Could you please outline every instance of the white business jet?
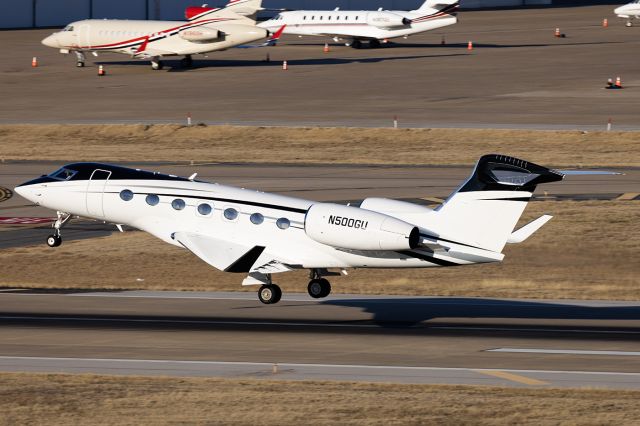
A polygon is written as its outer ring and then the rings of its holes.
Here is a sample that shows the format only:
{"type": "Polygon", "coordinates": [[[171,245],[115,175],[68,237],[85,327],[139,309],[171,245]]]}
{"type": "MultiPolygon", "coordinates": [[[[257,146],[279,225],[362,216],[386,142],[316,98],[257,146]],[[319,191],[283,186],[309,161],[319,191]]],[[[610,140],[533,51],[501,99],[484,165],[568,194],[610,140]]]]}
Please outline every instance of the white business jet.
{"type": "MultiPolygon", "coordinates": [[[[77,56],[77,67],[83,67],[85,63],[85,53],[90,52],[97,56],[97,52],[111,52],[125,54],[135,58],[150,59],[153,70],[163,69],[161,58],[168,56],[183,56],[182,65],[188,68],[192,63],[192,55],[227,49],[269,37],[270,31],[255,26],[255,21],[234,11],[240,5],[246,8],[248,2],[258,9],[262,0],[232,1],[224,8],[216,9],[205,17],[185,22],[174,21],[130,20],[84,20],[71,23],[62,30],[49,36],[42,41],[44,45],[59,49],[63,53],[75,52],[77,56]]],[[[282,30],[268,40],[263,46],[275,44],[282,30]]]]}
{"type": "MultiPolygon", "coordinates": [[[[261,285],[258,296],[264,304],[278,303],[282,291],[272,280],[272,274],[299,269],[310,269],[309,294],[315,298],[326,297],[332,289],[325,276],[340,274],[329,269],[364,268],[414,268],[467,265],[502,261],[505,243],[522,243],[552,217],[544,215],[515,231],[513,230],[538,184],[559,181],[570,172],[553,170],[508,156],[491,154],[481,157],[469,178],[441,205],[435,209],[393,199],[366,198],[357,206],[312,201],[195,180],[195,174],[187,178],[99,163],[74,163],[14,188],[17,193],[36,204],[59,211],[53,234],[46,241],[51,248],[61,245],[61,228],[73,218],[82,217],[113,223],[120,229],[125,225],[145,231],[168,243],[188,250],[210,265],[223,271],[246,274],[243,285],[261,285]]],[[[600,172],[572,172],[582,174],[600,172]]]]}
{"type": "Polygon", "coordinates": [[[627,4],[618,7],[613,11],[618,17],[627,19],[626,26],[631,28],[632,24],[632,19],[635,18],[637,19],[640,18],[640,0],[635,0],[627,4]]]}
{"type": "Polygon", "coordinates": [[[345,44],[354,48],[362,48],[364,40],[368,42],[369,47],[379,47],[381,40],[403,37],[455,24],[457,19],[458,0],[426,0],[418,10],[406,11],[389,11],[380,9],[376,11],[344,11],[337,8],[333,10],[303,10],[282,12],[269,20],[258,24],[258,26],[273,31],[285,25],[285,34],[324,36],[331,37],[337,42],[343,39],[347,40],[345,44]]]}

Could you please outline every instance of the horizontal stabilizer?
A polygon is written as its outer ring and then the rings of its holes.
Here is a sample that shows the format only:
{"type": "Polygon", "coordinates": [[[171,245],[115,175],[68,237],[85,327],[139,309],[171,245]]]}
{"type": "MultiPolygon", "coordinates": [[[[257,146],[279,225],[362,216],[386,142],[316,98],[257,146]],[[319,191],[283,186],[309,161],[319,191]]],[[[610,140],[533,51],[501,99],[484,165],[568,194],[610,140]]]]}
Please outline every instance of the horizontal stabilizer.
{"type": "Polygon", "coordinates": [[[551,219],[554,216],[548,215],[544,215],[527,224],[512,233],[508,239],[506,243],[520,243],[524,241],[532,235],[551,219]]]}
{"type": "Polygon", "coordinates": [[[623,173],[619,172],[600,170],[555,170],[563,175],[623,175],[623,173]]]}

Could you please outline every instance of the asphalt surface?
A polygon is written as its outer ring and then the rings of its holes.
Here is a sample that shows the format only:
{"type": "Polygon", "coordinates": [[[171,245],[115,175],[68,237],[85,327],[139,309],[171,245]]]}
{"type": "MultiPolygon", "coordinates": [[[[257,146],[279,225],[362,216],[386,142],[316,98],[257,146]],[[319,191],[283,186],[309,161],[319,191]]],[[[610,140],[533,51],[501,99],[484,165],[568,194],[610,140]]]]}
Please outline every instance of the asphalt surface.
{"type": "Polygon", "coordinates": [[[196,58],[194,69],[181,69],[177,60],[169,61],[165,71],[152,71],[147,61],[133,60],[124,55],[106,54],[95,58],[89,55],[86,69],[76,69],[74,55],[66,56],[39,43],[52,30],[0,31],[3,59],[0,65],[0,83],[4,101],[0,105],[0,123],[75,123],[184,122],[189,112],[195,122],[268,125],[389,126],[396,115],[401,127],[485,127],[558,129],[563,128],[603,129],[611,117],[614,129],[640,129],[636,53],[640,42],[637,27],[625,28],[623,22],[613,15],[613,5],[460,12],[459,24],[394,42],[388,48],[355,50],[322,38],[285,37],[279,46],[266,49],[236,49],[208,54],[208,58],[196,58]],[[623,90],[603,90],[608,78],[622,77],[623,90]],[[97,77],[97,65],[105,65],[106,77],[97,77]],[[323,43],[331,43],[331,53],[322,53],[323,43]],[[31,59],[38,56],[39,67],[31,68],[31,59]],[[281,70],[282,60],[288,60],[289,71],[281,70]],[[566,37],[553,37],[557,26],[566,37]],[[602,28],[602,18],[609,18],[609,28],[602,28]],[[468,41],[475,43],[473,51],[466,50],[468,41]],[[265,62],[267,53],[272,61],[265,62]]]}
{"type": "MultiPolygon", "coordinates": [[[[348,202],[374,196],[401,199],[421,204],[433,204],[446,197],[472,172],[470,167],[359,165],[280,165],[258,164],[209,164],[203,165],[155,164],[130,164],[130,166],[187,176],[197,172],[200,179],[284,194],[313,200],[348,202]]],[[[536,199],[576,200],[613,199],[640,199],[640,169],[618,169],[623,175],[568,176],[564,182],[548,184],[536,194],[536,199]]],[[[15,193],[3,199],[0,203],[0,249],[42,243],[50,231],[50,224],[18,224],[2,223],[2,218],[13,217],[53,217],[55,212],[33,205],[15,193]]],[[[17,162],[0,164],[0,186],[12,191],[14,187],[28,180],[57,169],[62,163],[44,162],[17,162]]],[[[114,226],[93,222],[74,221],[64,228],[64,236],[66,241],[107,235],[115,230],[114,226]]]]}
{"type": "Polygon", "coordinates": [[[456,298],[334,296],[315,302],[306,295],[286,294],[278,305],[262,305],[253,293],[108,292],[102,293],[73,293],[4,289],[0,294],[0,371],[92,372],[97,373],[256,378],[309,379],[415,383],[479,384],[530,387],[604,387],[622,389],[640,389],[640,307],[637,302],[559,301],[456,298]]]}

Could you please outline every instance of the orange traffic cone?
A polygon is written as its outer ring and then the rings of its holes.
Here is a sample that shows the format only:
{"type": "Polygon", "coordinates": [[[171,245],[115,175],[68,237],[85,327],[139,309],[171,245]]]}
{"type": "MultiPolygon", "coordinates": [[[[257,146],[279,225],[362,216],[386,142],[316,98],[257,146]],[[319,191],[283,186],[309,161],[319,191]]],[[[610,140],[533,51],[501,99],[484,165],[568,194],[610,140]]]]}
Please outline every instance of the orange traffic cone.
{"type": "Polygon", "coordinates": [[[288,70],[288,65],[286,60],[284,61],[283,62],[282,69],[284,70],[288,70]]]}
{"type": "Polygon", "coordinates": [[[560,29],[558,28],[556,28],[555,31],[555,37],[561,37],[560,29]]]}
{"type": "Polygon", "coordinates": [[[37,57],[33,57],[32,62],[32,67],[37,67],[38,65],[37,57]]]}
{"type": "Polygon", "coordinates": [[[98,76],[102,76],[106,75],[106,73],[104,69],[103,65],[99,65],[98,72],[98,76]]]}
{"type": "Polygon", "coordinates": [[[602,25],[604,28],[608,27],[608,19],[606,18],[604,18],[602,24],[602,25]]]}
{"type": "Polygon", "coordinates": [[[619,76],[617,77],[616,78],[615,87],[619,89],[621,89],[622,88],[621,79],[619,76]]]}
{"type": "Polygon", "coordinates": [[[330,51],[328,43],[325,43],[323,50],[324,53],[329,53],[330,51]]]}
{"type": "Polygon", "coordinates": [[[472,51],[473,49],[473,45],[472,41],[469,41],[468,44],[467,49],[468,51],[472,51]]]}

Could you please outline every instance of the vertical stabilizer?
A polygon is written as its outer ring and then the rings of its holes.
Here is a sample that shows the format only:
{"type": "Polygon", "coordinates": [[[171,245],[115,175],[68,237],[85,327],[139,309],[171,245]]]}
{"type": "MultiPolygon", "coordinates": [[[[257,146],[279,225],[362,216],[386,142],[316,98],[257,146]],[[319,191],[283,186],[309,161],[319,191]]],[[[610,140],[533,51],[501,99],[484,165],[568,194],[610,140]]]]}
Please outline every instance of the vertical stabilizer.
{"type": "Polygon", "coordinates": [[[504,155],[491,154],[481,157],[469,179],[457,190],[434,212],[431,230],[437,233],[440,237],[499,253],[505,245],[538,184],[562,180],[563,174],[535,164],[504,155]]]}

